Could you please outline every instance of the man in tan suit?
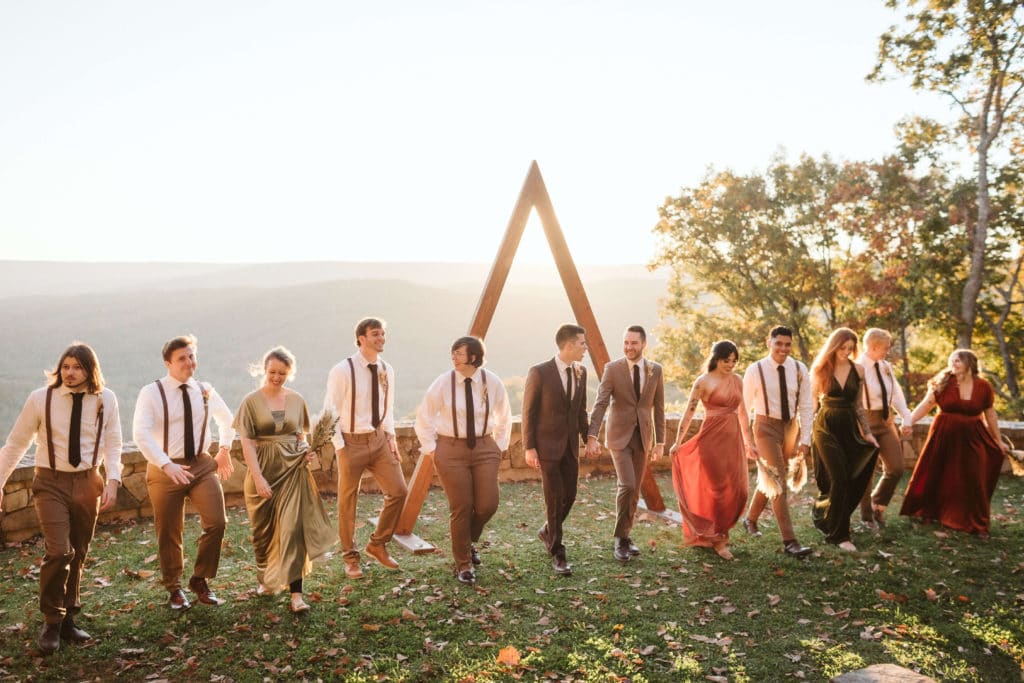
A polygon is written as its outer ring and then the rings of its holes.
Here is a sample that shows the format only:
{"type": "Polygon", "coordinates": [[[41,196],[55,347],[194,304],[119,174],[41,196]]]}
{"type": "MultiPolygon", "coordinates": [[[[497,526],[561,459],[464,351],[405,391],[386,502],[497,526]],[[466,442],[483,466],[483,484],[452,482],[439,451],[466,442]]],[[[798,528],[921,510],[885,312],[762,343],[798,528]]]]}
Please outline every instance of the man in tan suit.
{"type": "Polygon", "coordinates": [[[617,474],[616,524],[614,535],[614,558],[624,562],[641,553],[630,537],[642,482],[648,459],[658,459],[663,455],[665,426],[663,373],[660,365],[643,357],[646,346],[646,331],[637,324],[627,329],[623,337],[624,357],[611,362],[605,368],[589,423],[587,451],[590,456],[599,455],[601,446],[598,435],[606,409],[611,408],[606,429],[606,439],[617,474]]]}

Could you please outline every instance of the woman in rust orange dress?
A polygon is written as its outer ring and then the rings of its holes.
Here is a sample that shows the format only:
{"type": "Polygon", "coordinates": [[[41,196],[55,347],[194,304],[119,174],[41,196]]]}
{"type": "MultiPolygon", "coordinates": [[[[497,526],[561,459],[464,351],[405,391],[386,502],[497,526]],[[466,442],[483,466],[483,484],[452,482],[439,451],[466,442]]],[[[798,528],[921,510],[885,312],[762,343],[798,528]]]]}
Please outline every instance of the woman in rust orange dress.
{"type": "Polygon", "coordinates": [[[683,535],[686,544],[709,547],[725,560],[735,559],[727,546],[729,531],[741,517],[746,503],[749,485],[746,458],[756,459],[757,455],[748,421],[742,393],[742,379],[733,372],[739,357],[737,347],[730,340],[715,342],[707,360],[705,372],[696,379],[674,444],[670,452],[672,459],[673,483],[683,519],[683,535]],[[699,432],[690,440],[682,444],[699,401],[704,404],[705,414],[699,432]]]}
{"type": "Polygon", "coordinates": [[[971,350],[959,349],[950,356],[947,367],[929,383],[928,393],[911,415],[911,423],[916,422],[938,404],[940,411],[932,424],[907,488],[900,514],[938,522],[946,527],[987,536],[989,532],[990,503],[999,475],[1003,458],[1008,448],[1001,440],[996,412],[993,407],[993,389],[987,381],[979,377],[978,359],[971,350]]]}

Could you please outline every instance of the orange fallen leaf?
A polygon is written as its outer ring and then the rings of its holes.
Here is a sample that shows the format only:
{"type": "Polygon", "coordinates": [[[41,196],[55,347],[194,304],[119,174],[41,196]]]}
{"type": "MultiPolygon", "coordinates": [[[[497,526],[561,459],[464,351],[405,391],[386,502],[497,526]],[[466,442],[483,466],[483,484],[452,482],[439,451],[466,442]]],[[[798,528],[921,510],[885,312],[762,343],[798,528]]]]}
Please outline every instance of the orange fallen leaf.
{"type": "Polygon", "coordinates": [[[363,630],[373,632],[377,632],[381,630],[381,625],[377,624],[363,624],[362,627],[363,630]]]}
{"type": "Polygon", "coordinates": [[[930,601],[938,601],[938,594],[931,588],[927,588],[924,592],[926,598],[930,601]]]}
{"type": "Polygon", "coordinates": [[[500,650],[497,656],[497,663],[510,666],[519,666],[521,658],[519,651],[513,646],[506,646],[500,650]]]}

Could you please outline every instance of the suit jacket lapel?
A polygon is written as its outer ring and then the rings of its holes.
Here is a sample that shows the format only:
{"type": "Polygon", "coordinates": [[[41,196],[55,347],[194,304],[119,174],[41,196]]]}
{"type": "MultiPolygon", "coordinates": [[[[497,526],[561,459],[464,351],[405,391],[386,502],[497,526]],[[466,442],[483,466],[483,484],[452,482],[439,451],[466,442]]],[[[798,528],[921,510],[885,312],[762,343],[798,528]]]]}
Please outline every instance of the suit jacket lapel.
{"type": "Polygon", "coordinates": [[[549,373],[553,377],[556,384],[560,390],[563,402],[565,402],[567,398],[566,390],[556,361],[552,358],[548,364],[550,368],[549,373]]]}
{"type": "Polygon", "coordinates": [[[644,364],[645,367],[643,381],[644,382],[639,403],[643,401],[647,397],[648,393],[652,391],[656,381],[655,375],[657,371],[656,367],[651,364],[651,362],[645,359],[644,364]],[[649,374],[647,371],[649,369],[649,374]]]}

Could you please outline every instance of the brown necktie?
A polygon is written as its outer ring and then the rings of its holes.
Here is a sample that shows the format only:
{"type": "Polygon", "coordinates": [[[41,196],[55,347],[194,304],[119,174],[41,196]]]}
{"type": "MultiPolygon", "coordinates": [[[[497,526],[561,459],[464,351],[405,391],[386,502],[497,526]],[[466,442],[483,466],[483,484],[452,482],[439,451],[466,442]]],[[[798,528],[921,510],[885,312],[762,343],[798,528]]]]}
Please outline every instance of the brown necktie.
{"type": "Polygon", "coordinates": [[[192,410],[187,384],[181,384],[180,388],[182,392],[184,411],[183,427],[184,429],[184,450],[186,459],[189,460],[196,458],[196,450],[194,436],[194,428],[192,410]]]}
{"type": "Polygon", "coordinates": [[[880,367],[880,363],[876,361],[875,366],[875,370],[880,385],[883,405],[882,410],[884,420],[887,420],[889,416],[889,402],[885,382],[884,383],[880,367]]]}
{"type": "Polygon", "coordinates": [[[373,428],[376,429],[380,425],[379,396],[379,389],[378,366],[374,363],[368,364],[372,377],[371,402],[371,411],[372,415],[371,422],[373,428]]]}
{"type": "Polygon", "coordinates": [[[72,467],[78,467],[81,461],[81,423],[84,393],[72,393],[73,403],[69,428],[68,459],[72,467]]]}
{"type": "Polygon", "coordinates": [[[465,391],[467,444],[470,449],[474,449],[476,444],[475,423],[475,411],[473,399],[472,384],[472,379],[467,377],[464,381],[465,391]]]}
{"type": "Polygon", "coordinates": [[[784,365],[779,365],[778,367],[780,394],[780,402],[781,406],[782,420],[787,422],[791,419],[789,402],[788,399],[788,389],[784,365]]]}

